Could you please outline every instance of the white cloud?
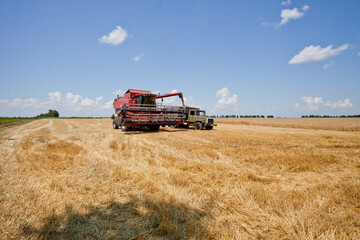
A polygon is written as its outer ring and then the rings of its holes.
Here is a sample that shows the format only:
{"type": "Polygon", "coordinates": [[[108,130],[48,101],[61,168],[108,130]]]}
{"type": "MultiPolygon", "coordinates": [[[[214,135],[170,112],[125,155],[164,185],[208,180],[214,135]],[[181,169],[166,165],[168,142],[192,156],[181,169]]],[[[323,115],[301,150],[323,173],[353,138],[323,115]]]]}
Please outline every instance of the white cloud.
{"type": "Polygon", "coordinates": [[[307,103],[310,104],[319,104],[323,103],[323,101],[321,97],[314,97],[314,98],[310,96],[306,96],[302,97],[302,100],[307,103]]]}
{"type": "Polygon", "coordinates": [[[334,62],[333,61],[329,63],[324,65],[323,68],[325,70],[329,69],[330,67],[334,65],[334,62]]]}
{"type": "Polygon", "coordinates": [[[194,99],[190,96],[191,97],[184,97],[184,102],[185,106],[200,108],[201,110],[201,105],[200,105],[196,103],[195,103],[194,99]]]}
{"type": "MultiPolygon", "coordinates": [[[[281,10],[280,17],[281,15],[281,21],[279,22],[262,22],[261,25],[264,26],[272,25],[277,28],[278,28],[292,20],[298,19],[304,16],[305,16],[305,14],[310,8],[310,6],[308,5],[304,5],[300,10],[297,8],[289,9],[285,9],[281,10]]],[[[289,0],[287,1],[283,1],[280,5],[287,6],[291,4],[291,1],[289,0]]]]}
{"type": "Polygon", "coordinates": [[[102,103],[104,102],[103,96],[99,96],[94,99],[69,92],[64,95],[60,92],[48,92],[48,99],[44,100],[40,100],[36,98],[31,98],[23,99],[19,98],[9,99],[0,99],[0,116],[27,116],[29,117],[38,115],[38,114],[47,112],[50,109],[54,109],[58,110],[61,116],[106,116],[112,113],[112,100],[106,103],[102,103]]]}
{"type": "Polygon", "coordinates": [[[75,95],[70,92],[68,92],[65,97],[67,101],[73,104],[75,104],[81,101],[82,100],[82,96],[80,95],[75,95]]]}
{"type": "Polygon", "coordinates": [[[58,92],[52,92],[48,93],[49,97],[50,97],[50,101],[53,102],[60,102],[61,98],[61,93],[57,91],[58,92]]]}
{"type": "Polygon", "coordinates": [[[350,102],[350,98],[349,100],[348,98],[344,100],[339,100],[335,102],[331,102],[329,101],[324,104],[326,106],[328,106],[334,109],[340,108],[341,109],[350,108],[354,105],[350,102]]]}
{"type": "Polygon", "coordinates": [[[13,98],[15,99],[11,100],[0,99],[0,105],[7,107],[14,108],[14,109],[18,108],[18,109],[26,107],[27,108],[39,108],[45,105],[50,103],[49,101],[47,102],[42,102],[39,100],[35,98],[29,98],[24,100],[19,98],[13,98]]]}
{"type": "Polygon", "coordinates": [[[101,107],[104,109],[111,109],[113,106],[113,100],[107,102],[101,107]]]}
{"type": "Polygon", "coordinates": [[[330,45],[324,48],[323,49],[320,45],[316,46],[311,45],[307,47],[306,47],[296,55],[289,61],[289,64],[299,64],[307,62],[316,61],[320,61],[334,56],[337,55],[348,48],[350,45],[346,43],[341,46],[337,48],[333,48],[334,45],[330,45]]]}
{"type": "Polygon", "coordinates": [[[123,96],[125,92],[126,91],[119,90],[115,90],[117,91],[112,92],[112,94],[118,96],[116,95],[123,96]]]}
{"type": "Polygon", "coordinates": [[[82,99],[82,101],[80,103],[81,106],[90,106],[94,104],[94,100],[88,99],[90,98],[84,98],[86,99],[82,99]]]}
{"type": "Polygon", "coordinates": [[[305,11],[309,10],[310,6],[308,5],[304,5],[302,8],[303,11],[305,11]]]}
{"type": "Polygon", "coordinates": [[[216,97],[220,98],[218,101],[218,106],[221,107],[233,106],[237,105],[237,94],[234,94],[232,95],[229,90],[225,87],[223,89],[219,90],[217,90],[216,97]]]}
{"type": "Polygon", "coordinates": [[[281,12],[281,17],[282,19],[278,26],[281,26],[287,23],[291,20],[293,19],[297,19],[302,17],[306,14],[297,10],[299,9],[295,8],[291,10],[289,9],[283,9],[281,12]]]}
{"type": "Polygon", "coordinates": [[[99,41],[99,42],[114,45],[118,45],[124,42],[125,40],[128,36],[127,31],[120,26],[116,26],[114,30],[111,32],[110,32],[108,36],[105,35],[100,38],[99,41]]]}
{"type": "Polygon", "coordinates": [[[32,98],[28,98],[30,99],[25,99],[22,103],[23,106],[26,107],[30,107],[37,108],[41,107],[44,103],[40,102],[38,99],[32,98]]]}
{"type": "Polygon", "coordinates": [[[286,0],[288,1],[284,1],[280,4],[286,6],[291,4],[292,3],[291,0],[286,0]]]}
{"type": "Polygon", "coordinates": [[[94,99],[96,100],[93,100],[89,98],[85,98],[82,96],[77,94],[73,94],[70,92],[68,92],[65,96],[65,101],[69,107],[70,105],[75,108],[75,105],[85,106],[98,106],[102,100],[104,98],[101,96],[99,96],[94,99]]]}
{"type": "Polygon", "coordinates": [[[9,105],[12,106],[16,107],[22,104],[23,102],[23,100],[18,98],[16,98],[9,102],[9,105]]]}
{"type": "Polygon", "coordinates": [[[295,104],[294,109],[299,109],[303,111],[318,111],[320,107],[329,107],[333,109],[347,109],[352,107],[353,105],[350,100],[348,98],[344,100],[339,100],[335,102],[327,101],[325,103],[321,97],[319,97],[305,96],[301,98],[305,104],[306,106],[301,108],[299,103],[295,104]]]}
{"type": "Polygon", "coordinates": [[[217,114],[221,113],[222,114],[227,112],[229,113],[233,113],[236,111],[237,111],[238,102],[238,98],[237,94],[231,94],[231,92],[225,87],[216,91],[216,97],[220,99],[218,101],[214,108],[209,112],[217,114]]]}
{"type": "Polygon", "coordinates": [[[133,58],[134,61],[140,61],[144,55],[145,54],[142,54],[138,55],[134,57],[133,58]]]}
{"type": "Polygon", "coordinates": [[[323,101],[321,97],[314,97],[314,98],[310,96],[304,96],[303,98],[302,96],[302,100],[307,104],[307,110],[312,111],[317,110],[319,109],[319,105],[323,103],[323,101]]]}
{"type": "MultiPolygon", "coordinates": [[[[180,102],[175,100],[178,100],[176,96],[172,96],[174,97],[163,98],[162,103],[165,105],[174,105],[174,104],[178,105],[179,103],[180,102]]],[[[177,93],[178,91],[174,89],[175,90],[173,90],[169,93],[177,93]]]]}
{"type": "Polygon", "coordinates": [[[97,97],[96,96],[95,104],[97,107],[100,103],[100,101],[104,98],[101,96],[97,97]]]}

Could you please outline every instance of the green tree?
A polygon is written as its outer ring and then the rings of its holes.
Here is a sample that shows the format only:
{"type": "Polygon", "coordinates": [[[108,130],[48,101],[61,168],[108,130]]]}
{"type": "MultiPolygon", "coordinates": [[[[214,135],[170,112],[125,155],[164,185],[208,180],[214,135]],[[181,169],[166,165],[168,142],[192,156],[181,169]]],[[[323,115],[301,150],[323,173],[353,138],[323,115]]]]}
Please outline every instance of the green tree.
{"type": "Polygon", "coordinates": [[[49,109],[49,112],[47,113],[38,115],[37,117],[59,117],[59,114],[57,110],[49,109]]]}

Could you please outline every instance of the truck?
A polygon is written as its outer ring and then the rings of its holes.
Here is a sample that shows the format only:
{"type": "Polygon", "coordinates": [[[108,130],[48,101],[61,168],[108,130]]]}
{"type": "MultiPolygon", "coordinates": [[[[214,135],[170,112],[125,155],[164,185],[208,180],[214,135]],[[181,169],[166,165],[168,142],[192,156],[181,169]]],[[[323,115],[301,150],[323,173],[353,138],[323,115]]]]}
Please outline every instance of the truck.
{"type": "Polygon", "coordinates": [[[184,119],[184,123],[178,126],[179,127],[183,127],[188,128],[189,126],[193,126],[196,130],[200,130],[204,128],[207,130],[211,130],[217,124],[214,124],[214,120],[212,118],[208,118],[205,111],[198,108],[192,107],[188,107],[186,106],[184,110],[185,117],[184,119]]]}
{"type": "Polygon", "coordinates": [[[183,127],[188,128],[189,126],[193,126],[198,130],[205,128],[210,130],[214,127],[213,119],[208,119],[204,111],[197,108],[193,108],[185,106],[182,92],[180,92],[161,95],[145,90],[128,89],[125,93],[123,97],[118,96],[114,99],[113,106],[115,110],[115,115],[113,115],[113,128],[116,129],[121,128],[122,131],[147,128],[148,130],[159,131],[160,126],[183,127]],[[163,104],[163,99],[169,97],[173,97],[178,96],[181,100],[183,106],[167,106],[163,104]],[[155,101],[161,98],[161,103],[155,101]]]}

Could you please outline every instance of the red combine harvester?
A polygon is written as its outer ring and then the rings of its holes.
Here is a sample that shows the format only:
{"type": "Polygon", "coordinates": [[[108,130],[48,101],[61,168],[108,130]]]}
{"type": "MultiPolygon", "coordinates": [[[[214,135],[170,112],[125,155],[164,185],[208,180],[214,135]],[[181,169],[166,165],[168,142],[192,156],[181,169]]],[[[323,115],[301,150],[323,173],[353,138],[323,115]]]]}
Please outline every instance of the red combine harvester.
{"type": "Polygon", "coordinates": [[[116,115],[113,120],[113,128],[117,130],[120,126],[122,131],[126,131],[132,129],[140,129],[146,127],[150,130],[159,130],[160,126],[175,126],[182,125],[185,120],[184,117],[184,109],[185,107],[182,93],[181,92],[162,95],[156,95],[149,91],[130,89],[122,97],[118,97],[114,99],[113,105],[116,115]],[[165,106],[161,103],[157,103],[155,99],[162,99],[178,95],[182,102],[182,106],[165,106]]]}

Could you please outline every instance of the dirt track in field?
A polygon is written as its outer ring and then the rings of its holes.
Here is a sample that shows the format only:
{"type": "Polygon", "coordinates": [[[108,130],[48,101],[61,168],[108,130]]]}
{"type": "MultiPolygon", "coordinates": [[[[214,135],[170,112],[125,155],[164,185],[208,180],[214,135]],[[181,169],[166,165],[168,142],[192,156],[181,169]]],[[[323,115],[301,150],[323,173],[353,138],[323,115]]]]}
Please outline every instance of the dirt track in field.
{"type": "Polygon", "coordinates": [[[2,131],[8,128],[9,128],[20,125],[29,123],[30,122],[35,120],[31,119],[29,120],[21,120],[12,122],[8,122],[0,124],[0,131],[2,131]]]}
{"type": "Polygon", "coordinates": [[[356,132],[285,128],[287,127],[256,126],[233,123],[220,124],[212,131],[163,128],[158,132],[123,132],[111,128],[111,119],[44,119],[0,131],[0,239],[36,239],[40,238],[55,239],[126,239],[130,238],[145,239],[204,239],[263,238],[268,239],[359,238],[360,224],[360,133],[356,132]]]}

